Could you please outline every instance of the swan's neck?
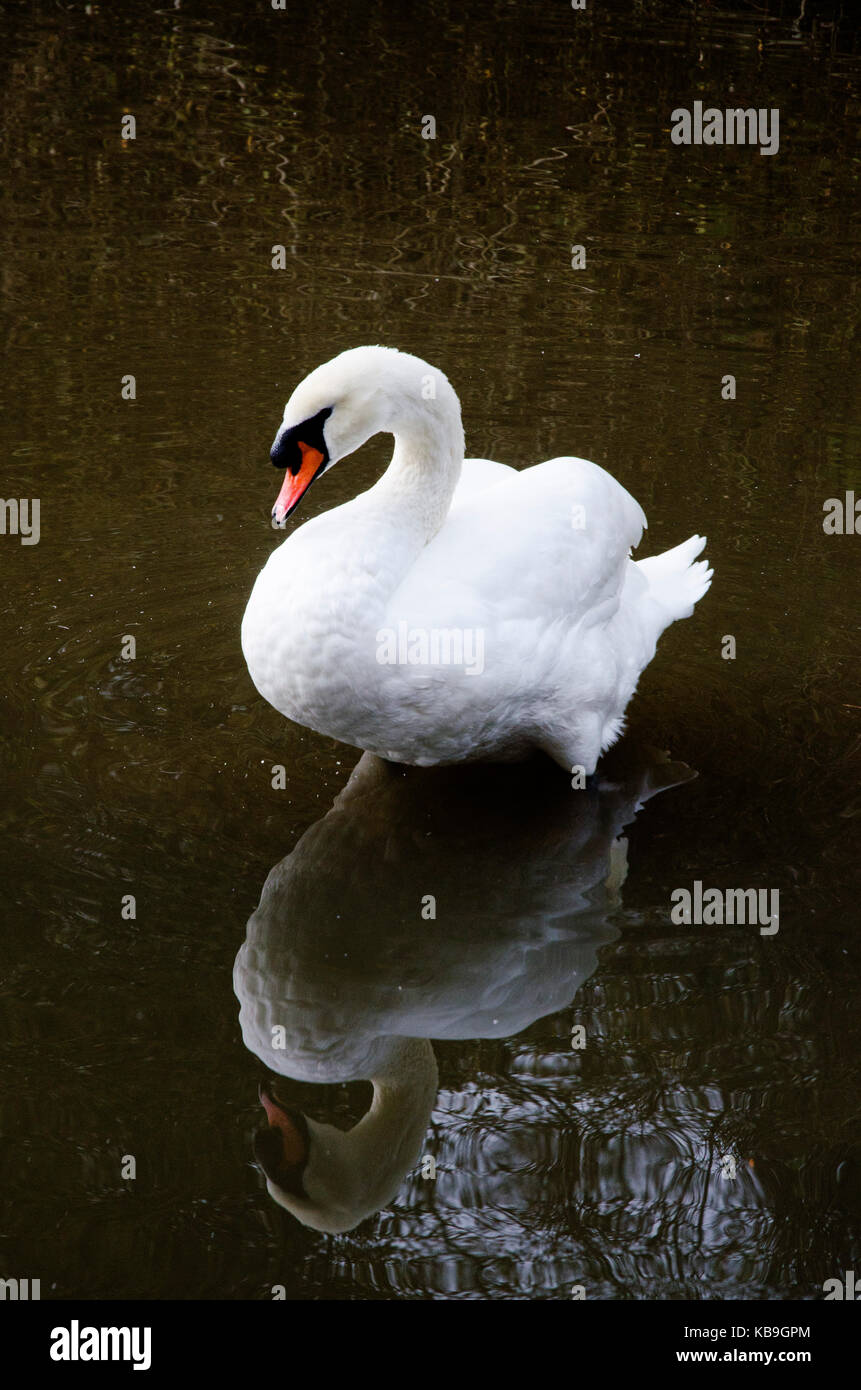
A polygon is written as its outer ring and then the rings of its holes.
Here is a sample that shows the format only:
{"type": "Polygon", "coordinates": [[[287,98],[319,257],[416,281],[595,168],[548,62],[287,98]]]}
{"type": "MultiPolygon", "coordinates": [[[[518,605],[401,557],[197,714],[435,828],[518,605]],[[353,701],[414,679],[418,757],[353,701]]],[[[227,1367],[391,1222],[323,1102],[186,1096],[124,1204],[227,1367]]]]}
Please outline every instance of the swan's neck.
{"type": "Polygon", "coordinates": [[[368,1111],[352,1129],[339,1136],[342,1142],[339,1160],[350,1173],[360,1172],[375,1186],[381,1176],[398,1173],[397,1182],[415,1153],[421,1147],[438,1087],[438,1072],[432,1045],[426,1039],[399,1040],[397,1063],[372,1079],[373,1099],[368,1111]]]}
{"type": "Polygon", "coordinates": [[[395,444],[392,460],[382,478],[364,495],[368,505],[398,519],[398,524],[425,544],[438,532],[446,517],[462,468],[464,453],[464,438],[459,409],[455,402],[454,409],[439,410],[393,428],[395,444]]]}
{"type": "Polygon", "coordinates": [[[392,1066],[372,1079],[373,1099],[369,1110],[353,1128],[345,1133],[326,1125],[309,1122],[312,1134],[311,1156],[305,1176],[306,1190],[311,1203],[287,1199],[282,1202],[308,1224],[332,1231],[347,1230],[391,1201],[405,1176],[420,1158],[438,1087],[438,1071],[431,1042],[417,1039],[392,1039],[392,1066]]]}

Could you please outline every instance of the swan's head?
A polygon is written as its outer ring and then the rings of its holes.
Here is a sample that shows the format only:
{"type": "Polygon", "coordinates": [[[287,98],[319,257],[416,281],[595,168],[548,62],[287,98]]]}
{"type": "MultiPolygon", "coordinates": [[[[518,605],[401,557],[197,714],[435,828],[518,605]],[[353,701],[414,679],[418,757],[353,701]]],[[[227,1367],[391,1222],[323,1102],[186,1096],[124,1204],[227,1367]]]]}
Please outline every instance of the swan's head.
{"type": "Polygon", "coordinates": [[[273,523],[281,527],[309,488],[327,470],[378,433],[455,420],[460,429],[460,409],[456,396],[445,375],[418,358],[386,347],[370,346],[349,349],[316,369],[299,384],[288,401],[270,453],[273,465],[286,470],[283,484],[272,511],[273,523]]]}
{"type": "Polygon", "coordinates": [[[373,1194],[369,1201],[365,1192],[360,1154],[350,1161],[349,1137],[332,1126],[308,1120],[301,1112],[281,1105],[264,1086],[258,1092],[270,1127],[256,1131],[253,1142],[254,1157],[265,1175],[268,1194],[280,1206],[309,1228],[331,1234],[339,1234],[351,1229],[372,1211],[381,1208],[389,1194],[384,1193],[378,1204],[373,1194]]]}
{"type": "Polygon", "coordinates": [[[299,1200],[308,1200],[304,1185],[304,1177],[310,1153],[311,1136],[307,1120],[300,1111],[286,1108],[275,1099],[267,1088],[260,1086],[259,1097],[266,1113],[268,1128],[259,1130],[254,1137],[253,1145],[255,1157],[265,1175],[270,1192],[274,1189],[299,1200]]]}
{"type": "MultiPolygon", "coordinates": [[[[350,1134],[325,1123],[308,1120],[301,1111],[283,1106],[262,1086],[259,1095],[267,1116],[268,1128],[256,1132],[253,1143],[254,1157],[265,1175],[268,1194],[274,1201],[308,1228],[331,1234],[345,1233],[388,1203],[416,1156],[408,1144],[405,1156],[399,1144],[388,1139],[385,1152],[364,1153],[359,1137],[361,1122],[350,1134]]],[[[422,1113],[422,1135],[429,1116],[430,1103],[422,1113]]]]}
{"type": "Polygon", "coordinates": [[[259,1092],[269,1126],[254,1135],[254,1155],[266,1178],[269,1196],[308,1228],[329,1233],[344,1233],[391,1202],[404,1178],[420,1157],[437,1092],[438,1070],[432,1046],[427,1039],[375,1038],[372,1050],[382,1074],[372,1078],[373,1096],[369,1110],[348,1130],[305,1117],[300,1111],[284,1106],[263,1086],[259,1092]]]}

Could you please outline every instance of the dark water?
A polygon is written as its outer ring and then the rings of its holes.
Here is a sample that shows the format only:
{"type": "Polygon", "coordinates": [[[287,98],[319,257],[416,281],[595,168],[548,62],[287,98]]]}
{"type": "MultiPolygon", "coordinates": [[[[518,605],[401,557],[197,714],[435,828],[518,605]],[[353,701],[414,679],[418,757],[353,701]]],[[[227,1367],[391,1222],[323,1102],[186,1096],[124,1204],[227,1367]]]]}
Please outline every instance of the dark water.
{"type": "MultiPolygon", "coordinates": [[[[41,1278],[43,1297],[268,1298],[277,1283],[293,1298],[566,1298],[580,1284],[589,1298],[821,1297],[823,1280],[861,1266],[858,574],[861,537],[823,533],[823,502],[861,488],[857,377],[860,60],[857,30],[832,7],[639,4],[390,6],[289,7],[2,5],[2,315],[6,351],[2,497],[41,499],[39,545],[0,534],[2,985],[0,989],[0,1276],[41,1278]],[[239,622],[255,575],[275,543],[268,448],[289,391],[317,363],[364,341],[400,346],[444,368],[462,397],[468,452],[518,464],[574,452],[608,467],[646,508],[649,554],[702,531],[717,578],[693,619],[669,630],[630,710],[629,733],[600,795],[574,799],[555,768],[405,774],[367,764],[354,752],[285,722],[253,690],[239,650],[239,622]],[[313,1119],[348,1130],[368,1108],[371,1075],[389,1084],[375,1148],[347,1160],[352,1211],[373,1210],[350,1231],[328,1236],[300,1223],[273,1203],[251,1155],[261,1079],[313,1119]],[[780,109],[780,152],[671,145],[668,113],[697,101],[780,109]],[[671,923],[670,892],[693,884],[778,890],[780,930],[671,923]],[[231,971],[248,929],[237,990],[254,1026],[290,1022],[291,1051],[256,1055],[243,1044],[231,971]],[[447,905],[431,923],[415,907],[427,892],[447,905]],[[120,141],[122,113],[136,115],[136,140],[120,141]],[[272,763],[288,767],[287,789],[270,787],[272,763]],[[720,399],[724,375],[737,377],[737,400],[720,399]],[[571,245],[586,246],[586,269],[571,269],[571,245]],[[437,140],[421,139],[423,115],[436,116],[437,140]]],[[[300,521],[366,487],[387,459],[381,439],[310,495],[300,521]]]]}

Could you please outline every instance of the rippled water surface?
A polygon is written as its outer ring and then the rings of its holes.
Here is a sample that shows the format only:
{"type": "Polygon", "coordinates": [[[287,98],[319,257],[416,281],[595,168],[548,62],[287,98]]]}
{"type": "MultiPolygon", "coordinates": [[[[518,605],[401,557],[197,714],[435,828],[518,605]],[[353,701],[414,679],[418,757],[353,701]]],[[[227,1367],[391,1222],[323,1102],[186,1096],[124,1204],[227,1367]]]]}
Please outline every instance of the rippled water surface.
{"type": "MultiPolygon", "coordinates": [[[[562,1298],[748,1298],[820,1297],[824,1280],[861,1267],[858,576],[861,536],[823,533],[823,502],[861,488],[857,375],[860,41],[826,6],[746,6],[453,4],[395,5],[125,7],[6,3],[0,10],[3,91],[1,309],[6,352],[2,497],[41,499],[39,545],[0,534],[2,983],[0,987],[0,1273],[41,1278],[43,1297],[267,1298],[279,1283],[291,1298],[562,1298]],[[576,797],[553,766],[402,772],[286,722],[256,695],[239,650],[239,623],[255,575],[280,537],[268,525],[276,484],[266,456],[287,395],[309,369],[365,341],[414,351],[446,371],[462,399],[468,452],[519,465],[570,452],[603,464],[641,501],[651,522],[642,554],[706,533],[716,582],[692,619],[669,630],[630,710],[629,730],[597,793],[576,797]],[[339,1167],[320,1178],[329,1200],[295,1217],[269,1197],[252,1149],[265,1082],[284,1104],[342,1132],[339,1167]],[[672,146],[669,113],[697,101],[780,109],[781,150],[672,146]],[[672,923],[669,894],[694,884],[779,891],[780,929],[672,923]],[[122,113],[136,115],[136,140],[120,140],[122,113]],[[721,400],[724,375],[737,377],[737,400],[721,400]],[[272,789],[272,764],[286,765],[287,788],[272,789]],[[586,269],[571,269],[572,245],[586,247],[586,269]],[[121,399],[123,375],[135,375],[136,400],[121,399]]],[[[311,493],[299,521],[354,495],[386,464],[380,438],[311,493]]]]}

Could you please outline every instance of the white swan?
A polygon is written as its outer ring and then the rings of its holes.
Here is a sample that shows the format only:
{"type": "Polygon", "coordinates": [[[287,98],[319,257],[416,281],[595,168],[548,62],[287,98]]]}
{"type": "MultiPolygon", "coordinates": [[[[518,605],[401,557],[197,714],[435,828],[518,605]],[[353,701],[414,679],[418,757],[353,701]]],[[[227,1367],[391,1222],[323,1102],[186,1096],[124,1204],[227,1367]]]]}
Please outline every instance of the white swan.
{"type": "Polygon", "coordinates": [[[374,1095],[368,1112],[346,1132],[285,1105],[267,1088],[260,1091],[269,1127],[255,1135],[255,1153],[273,1199],[311,1229],[343,1233],[391,1201],[422,1153],[439,1082],[431,1039],[508,1038],[567,1006],[598,964],[598,950],[620,934],[608,914],[619,905],[627,868],[627,843],[622,833],[646,800],[694,775],[682,764],[640,753],[618,780],[592,795],[576,797],[550,767],[444,769],[423,774],[392,767],[365,753],[329,811],[269,873],[233,968],[244,1044],[279,1076],[316,1084],[370,1079],[374,1095]],[[430,884],[441,910],[426,924],[418,911],[430,884]]]}
{"type": "Polygon", "coordinates": [[[445,375],[417,357],[379,346],[348,350],[311,373],[292,393],[271,452],[273,464],[287,470],[272,516],[280,527],[315,479],[380,431],[395,435],[394,457],[382,478],[364,494],[307,522],[274,551],[255,583],[242,623],[242,647],[254,685],[277,710],[302,725],[397,762],[422,766],[480,759],[509,760],[540,747],[566,769],[581,766],[591,775],[601,754],[621,733],[624,710],[663,630],[677,618],[687,617],[712,580],[705,561],[693,563],[706,541],[697,535],[662,555],[635,562],[628,557],[647,524],[640,506],[606,471],[586,460],[561,456],[518,472],[486,459],[466,459],[459,401],[445,375]]]}

